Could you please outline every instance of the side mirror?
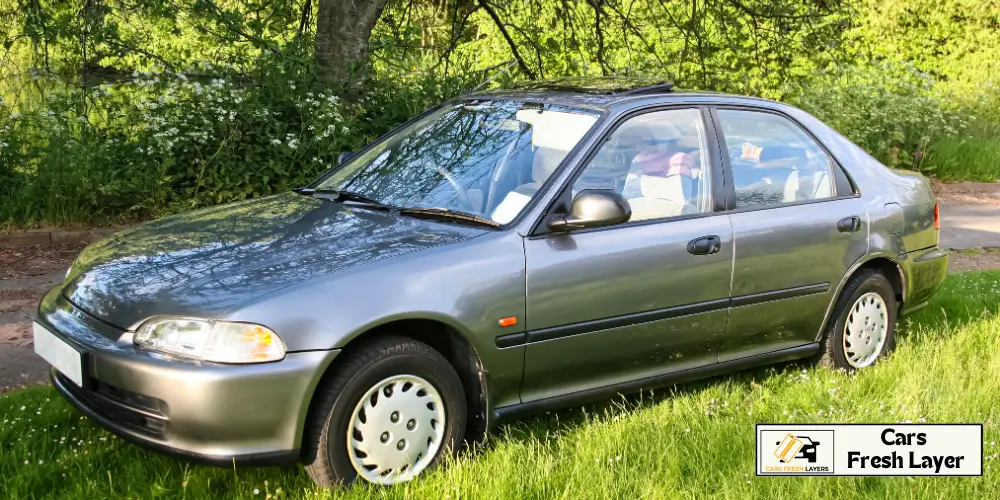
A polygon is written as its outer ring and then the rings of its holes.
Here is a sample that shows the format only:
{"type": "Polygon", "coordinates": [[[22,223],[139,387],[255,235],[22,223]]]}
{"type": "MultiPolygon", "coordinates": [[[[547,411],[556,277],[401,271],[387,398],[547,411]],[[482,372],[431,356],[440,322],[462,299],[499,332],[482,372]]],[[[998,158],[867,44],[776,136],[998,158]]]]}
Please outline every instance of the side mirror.
{"type": "Polygon", "coordinates": [[[350,159],[355,156],[355,153],[351,151],[346,151],[339,154],[337,159],[338,165],[340,165],[344,163],[350,159]]]}
{"type": "Polygon", "coordinates": [[[557,215],[550,219],[548,225],[549,229],[555,232],[563,232],[576,229],[607,226],[627,222],[631,216],[631,210],[626,199],[619,194],[608,190],[588,189],[577,194],[573,200],[570,215],[557,215]]]}

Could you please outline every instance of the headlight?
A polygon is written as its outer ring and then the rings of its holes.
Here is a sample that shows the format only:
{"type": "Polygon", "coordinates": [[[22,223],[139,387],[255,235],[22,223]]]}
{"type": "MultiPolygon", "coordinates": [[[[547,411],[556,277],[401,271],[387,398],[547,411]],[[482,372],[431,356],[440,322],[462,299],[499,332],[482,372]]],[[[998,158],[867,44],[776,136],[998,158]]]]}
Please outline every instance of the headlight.
{"type": "Polygon", "coordinates": [[[134,335],[134,344],[144,348],[209,361],[224,363],[252,363],[274,361],[283,359],[285,355],[285,345],[276,333],[263,326],[254,324],[181,318],[154,318],[143,324],[134,335]]]}

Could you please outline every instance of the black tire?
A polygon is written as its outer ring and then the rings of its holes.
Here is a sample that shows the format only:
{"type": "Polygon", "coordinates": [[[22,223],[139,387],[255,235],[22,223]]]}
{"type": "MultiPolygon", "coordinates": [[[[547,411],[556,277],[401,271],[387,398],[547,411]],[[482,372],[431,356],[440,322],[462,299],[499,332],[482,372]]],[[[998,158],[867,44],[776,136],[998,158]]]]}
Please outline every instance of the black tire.
{"type": "Polygon", "coordinates": [[[845,349],[844,338],[850,310],[862,296],[868,293],[877,293],[885,303],[887,324],[884,343],[874,362],[882,359],[895,348],[895,331],[898,307],[895,293],[892,285],[882,273],[869,269],[863,269],[856,273],[846,284],[839,298],[828,322],[821,345],[821,349],[815,359],[819,365],[834,368],[840,368],[851,372],[859,369],[849,362],[845,349]]]}
{"type": "Polygon", "coordinates": [[[306,471],[318,486],[349,485],[360,477],[351,462],[347,447],[347,430],[352,421],[355,407],[368,390],[387,378],[398,375],[415,375],[431,383],[440,395],[444,406],[446,424],[442,444],[425,471],[437,466],[445,455],[453,455],[459,448],[465,432],[467,408],[462,384],[454,368],[441,353],[424,343],[403,336],[382,336],[367,342],[343,354],[334,372],[325,378],[316,392],[303,437],[303,459],[306,471]]]}

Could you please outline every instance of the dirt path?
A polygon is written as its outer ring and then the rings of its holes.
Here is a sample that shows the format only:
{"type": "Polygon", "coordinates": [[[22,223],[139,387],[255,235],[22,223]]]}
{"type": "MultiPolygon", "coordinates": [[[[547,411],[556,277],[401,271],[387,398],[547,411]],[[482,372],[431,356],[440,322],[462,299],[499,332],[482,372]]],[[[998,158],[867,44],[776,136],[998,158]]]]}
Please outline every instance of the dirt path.
{"type": "Polygon", "coordinates": [[[985,205],[1000,206],[1000,182],[990,183],[965,182],[957,183],[947,183],[933,182],[933,188],[939,202],[943,204],[954,205],[985,205]]]}
{"type": "Polygon", "coordinates": [[[9,388],[45,381],[47,374],[47,364],[34,353],[31,347],[31,325],[40,296],[63,279],[69,265],[82,248],[82,244],[73,246],[0,248],[0,393],[9,388]]]}
{"type": "Polygon", "coordinates": [[[1000,248],[985,248],[965,251],[952,251],[949,257],[949,273],[967,271],[983,271],[1000,269],[1000,248]]]}
{"type": "Polygon", "coordinates": [[[79,245],[54,247],[25,247],[0,249],[0,342],[18,345],[29,345],[31,340],[30,323],[34,316],[34,312],[41,294],[62,280],[69,265],[83,247],[79,245]]]}

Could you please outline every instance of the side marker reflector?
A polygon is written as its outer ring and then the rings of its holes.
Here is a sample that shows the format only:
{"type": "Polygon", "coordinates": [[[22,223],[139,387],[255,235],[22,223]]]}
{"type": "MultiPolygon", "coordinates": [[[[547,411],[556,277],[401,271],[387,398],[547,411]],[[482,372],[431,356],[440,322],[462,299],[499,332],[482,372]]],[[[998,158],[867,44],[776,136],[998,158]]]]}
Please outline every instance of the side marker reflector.
{"type": "Polygon", "coordinates": [[[500,318],[498,322],[499,326],[504,327],[514,326],[517,322],[517,318],[514,316],[504,317],[500,318]]]}

